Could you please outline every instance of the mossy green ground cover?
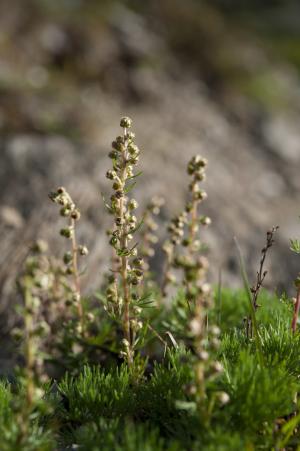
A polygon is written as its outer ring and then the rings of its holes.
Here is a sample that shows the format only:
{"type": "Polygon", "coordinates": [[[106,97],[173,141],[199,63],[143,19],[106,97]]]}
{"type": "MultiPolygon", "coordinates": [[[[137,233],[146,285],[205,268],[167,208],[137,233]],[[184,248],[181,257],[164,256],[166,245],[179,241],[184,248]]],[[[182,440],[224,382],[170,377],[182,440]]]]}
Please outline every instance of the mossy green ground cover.
{"type": "MultiPolygon", "coordinates": [[[[184,339],[186,320],[182,294],[177,295],[169,309],[163,309],[156,319],[156,328],[162,334],[167,328],[178,341],[178,348],[170,347],[165,354],[153,349],[143,376],[133,380],[125,364],[86,365],[73,375],[66,373],[61,380],[49,383],[46,398],[51,407],[49,411],[38,410],[31,420],[31,430],[28,443],[20,449],[37,450],[76,449],[93,451],[102,450],[188,450],[299,449],[300,437],[296,427],[300,419],[297,415],[297,392],[299,388],[300,362],[300,334],[293,335],[290,330],[292,308],[289,302],[264,292],[259,299],[261,305],[257,315],[264,360],[263,367],[259,363],[254,340],[245,336],[244,318],[248,312],[247,298],[243,292],[225,289],[217,300],[208,320],[218,323],[221,329],[221,346],[216,351],[216,357],[224,365],[224,371],[209,383],[208,391],[227,392],[230,398],[228,404],[215,406],[209,422],[205,424],[200,420],[188,388],[193,378],[193,371],[189,362],[189,341],[184,339]]],[[[0,387],[0,433],[2,450],[18,450],[16,439],[18,430],[14,407],[23,392],[16,382],[2,381],[0,387]]]]}

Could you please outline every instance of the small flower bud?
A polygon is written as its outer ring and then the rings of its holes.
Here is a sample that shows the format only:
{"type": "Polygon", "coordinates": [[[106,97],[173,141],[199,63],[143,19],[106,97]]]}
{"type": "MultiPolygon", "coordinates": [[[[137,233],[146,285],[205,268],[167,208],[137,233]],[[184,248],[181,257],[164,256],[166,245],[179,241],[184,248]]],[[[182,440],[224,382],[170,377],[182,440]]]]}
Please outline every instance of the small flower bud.
{"type": "Polygon", "coordinates": [[[73,229],[70,227],[66,227],[68,228],[64,228],[60,230],[60,232],[61,236],[62,236],[69,239],[72,238],[73,234],[73,229]]]}
{"type": "Polygon", "coordinates": [[[17,340],[21,340],[21,339],[23,335],[23,331],[19,328],[13,328],[11,331],[11,335],[13,339],[17,340]]]}
{"type": "Polygon", "coordinates": [[[130,200],[130,201],[128,205],[129,210],[132,210],[130,211],[134,210],[138,208],[138,204],[136,200],[134,199],[130,200]]]}
{"type": "Polygon", "coordinates": [[[143,275],[143,271],[141,269],[137,268],[134,269],[134,274],[138,277],[142,277],[143,275]]]}
{"type": "Polygon", "coordinates": [[[134,133],[130,131],[131,132],[127,132],[127,139],[131,140],[132,142],[135,138],[135,133],[134,133]]]}
{"type": "Polygon", "coordinates": [[[109,157],[109,158],[113,159],[117,159],[118,157],[118,152],[115,150],[111,150],[108,155],[109,157]]]}
{"type": "Polygon", "coordinates": [[[139,284],[140,281],[138,277],[137,276],[133,276],[129,278],[129,283],[130,283],[135,286],[139,284]]]}
{"type": "Polygon", "coordinates": [[[87,256],[89,252],[87,247],[83,245],[80,245],[78,249],[79,250],[79,254],[82,256],[87,256]]]}
{"type": "Polygon", "coordinates": [[[74,273],[74,269],[72,267],[68,267],[66,270],[66,274],[68,275],[72,275],[74,273]]]}
{"type": "Polygon", "coordinates": [[[202,225],[207,226],[211,225],[211,219],[209,217],[205,216],[204,216],[200,218],[200,221],[202,225]]]}
{"type": "Polygon", "coordinates": [[[210,340],[210,344],[212,348],[212,349],[216,350],[219,349],[220,343],[220,341],[215,337],[214,337],[210,340]]]}
{"type": "Polygon", "coordinates": [[[116,141],[113,141],[112,144],[113,149],[114,149],[120,152],[124,152],[125,148],[124,144],[120,142],[116,141]]]}
{"type": "Polygon", "coordinates": [[[134,156],[138,156],[140,152],[139,147],[134,144],[130,144],[128,147],[128,151],[130,155],[134,157],[134,156]]]}
{"type": "Polygon", "coordinates": [[[113,238],[112,236],[109,242],[111,244],[109,245],[116,246],[118,242],[118,240],[114,235],[113,238]]]}
{"type": "Polygon", "coordinates": [[[117,199],[122,199],[120,198],[124,197],[124,192],[121,190],[117,190],[115,193],[115,195],[117,199]]]}
{"type": "Polygon", "coordinates": [[[75,304],[80,302],[80,294],[76,292],[74,294],[73,292],[72,299],[75,304]]]}
{"type": "Polygon", "coordinates": [[[194,193],[193,196],[195,200],[200,201],[205,200],[207,197],[207,193],[205,191],[201,190],[199,191],[194,193]]]}
{"type": "Polygon", "coordinates": [[[63,260],[65,264],[68,264],[72,261],[73,257],[72,253],[70,252],[66,252],[63,257],[63,260]]]}
{"type": "Polygon", "coordinates": [[[139,257],[140,258],[135,258],[132,263],[133,263],[134,266],[138,268],[143,268],[144,262],[144,260],[143,259],[139,257]]]}
{"type": "Polygon", "coordinates": [[[219,401],[221,405],[227,405],[230,400],[230,399],[229,395],[225,392],[219,392],[217,396],[218,397],[218,401],[219,401]]]}
{"type": "Polygon", "coordinates": [[[210,330],[211,334],[217,337],[220,335],[221,331],[219,327],[215,325],[211,326],[209,330],[210,330]]]}
{"type": "Polygon", "coordinates": [[[121,183],[119,181],[115,181],[112,186],[115,191],[120,190],[122,187],[121,183]]]}
{"type": "Polygon", "coordinates": [[[124,219],[121,217],[116,217],[115,219],[115,223],[118,227],[124,224],[124,219]]]}
{"type": "Polygon", "coordinates": [[[113,170],[108,170],[106,173],[106,178],[111,179],[109,180],[113,180],[117,177],[117,173],[113,170]]]}
{"type": "Polygon", "coordinates": [[[95,317],[93,313],[89,312],[86,314],[86,317],[89,322],[93,322],[95,319],[95,317]]]}
{"type": "Polygon", "coordinates": [[[209,359],[209,355],[207,351],[201,351],[199,354],[199,359],[203,361],[207,361],[209,359]]]}
{"type": "Polygon", "coordinates": [[[223,372],[224,369],[222,364],[220,362],[216,361],[217,362],[213,362],[211,367],[214,372],[218,374],[223,372]]]}
{"type": "Polygon", "coordinates": [[[125,339],[122,339],[122,343],[125,348],[129,348],[130,346],[130,345],[127,339],[123,338],[125,339]]]}
{"type": "Polygon", "coordinates": [[[137,164],[139,160],[139,156],[135,156],[133,157],[128,160],[130,164],[135,165],[137,164]]]}
{"type": "Polygon", "coordinates": [[[64,217],[68,217],[70,215],[71,211],[69,208],[65,207],[63,207],[62,209],[61,207],[60,214],[60,215],[64,217]]]}
{"type": "Polygon", "coordinates": [[[40,321],[35,330],[35,334],[40,335],[48,334],[50,331],[50,327],[46,321],[40,321]]]}
{"type": "Polygon", "coordinates": [[[33,252],[38,253],[38,254],[47,252],[48,248],[48,243],[46,241],[39,239],[32,245],[31,249],[32,251],[33,252]]]}
{"type": "Polygon", "coordinates": [[[132,124],[132,120],[128,117],[122,117],[120,121],[120,126],[123,128],[130,128],[132,124]]]}
{"type": "Polygon", "coordinates": [[[190,323],[190,329],[192,334],[196,336],[200,334],[202,330],[202,325],[198,318],[193,318],[190,323]]]}
{"type": "Polygon", "coordinates": [[[81,216],[80,211],[78,209],[74,209],[71,214],[72,219],[77,220],[79,220],[81,216]]]}

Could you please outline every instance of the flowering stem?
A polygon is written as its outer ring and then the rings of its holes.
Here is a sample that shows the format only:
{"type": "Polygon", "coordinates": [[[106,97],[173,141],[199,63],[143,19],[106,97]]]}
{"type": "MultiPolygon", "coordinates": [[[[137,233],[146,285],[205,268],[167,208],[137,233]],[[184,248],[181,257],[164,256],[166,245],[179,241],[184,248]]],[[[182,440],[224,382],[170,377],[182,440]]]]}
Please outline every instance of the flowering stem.
{"type": "Polygon", "coordinates": [[[32,370],[34,362],[33,349],[33,345],[31,341],[31,336],[33,323],[32,316],[30,312],[31,304],[32,306],[31,292],[28,286],[25,286],[24,290],[25,310],[25,348],[26,370],[26,408],[30,412],[33,401],[33,393],[34,389],[33,380],[33,372],[32,370]]]}
{"type": "Polygon", "coordinates": [[[72,239],[71,237],[72,245],[72,265],[73,269],[74,283],[75,292],[78,298],[77,301],[77,307],[78,315],[81,327],[81,332],[84,336],[84,319],[82,302],[80,282],[80,277],[78,267],[78,249],[76,237],[76,231],[75,220],[71,216],[70,223],[72,231],[72,239]]]}
{"type": "Polygon", "coordinates": [[[190,243],[190,252],[192,253],[194,252],[193,245],[195,238],[195,237],[197,230],[198,209],[198,202],[194,200],[193,200],[192,204],[192,208],[190,213],[191,219],[191,220],[189,228],[190,237],[189,235],[190,243]]]}
{"type": "MultiPolygon", "coordinates": [[[[123,320],[124,338],[128,341],[129,345],[127,356],[128,362],[129,367],[132,362],[132,353],[130,327],[130,290],[128,284],[128,259],[127,255],[122,255],[121,260],[121,274],[123,290],[124,300],[124,313],[123,320]]],[[[123,192],[123,195],[120,200],[120,217],[122,218],[123,224],[121,228],[121,235],[120,239],[121,249],[126,250],[128,245],[127,238],[127,229],[125,213],[126,208],[124,204],[124,196],[126,177],[127,140],[126,139],[128,129],[124,128],[124,137],[125,149],[123,153],[123,165],[121,173],[121,188],[123,192]]]]}

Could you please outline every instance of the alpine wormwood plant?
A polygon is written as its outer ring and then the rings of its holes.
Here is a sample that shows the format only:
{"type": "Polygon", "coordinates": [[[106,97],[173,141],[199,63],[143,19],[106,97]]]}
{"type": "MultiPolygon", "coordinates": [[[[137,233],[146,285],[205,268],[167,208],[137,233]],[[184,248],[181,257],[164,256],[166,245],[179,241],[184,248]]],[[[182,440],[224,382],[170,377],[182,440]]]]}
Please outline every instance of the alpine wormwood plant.
{"type": "Polygon", "coordinates": [[[12,334],[15,338],[21,338],[25,363],[24,367],[18,370],[19,380],[23,389],[20,394],[14,405],[18,430],[16,437],[16,449],[25,449],[28,444],[30,429],[30,424],[35,415],[37,410],[46,410],[46,404],[43,399],[44,393],[40,383],[47,381],[47,377],[44,371],[44,362],[42,356],[41,345],[43,340],[50,330],[49,326],[41,315],[41,301],[39,296],[40,284],[39,275],[36,264],[37,261],[35,257],[29,257],[26,262],[24,274],[18,281],[18,285],[24,301],[19,310],[24,322],[23,331],[17,328],[13,329],[12,334]]]}
{"type": "Polygon", "coordinates": [[[67,225],[60,230],[60,235],[71,241],[70,251],[66,252],[64,256],[64,262],[66,265],[66,273],[73,276],[73,291],[72,302],[76,307],[79,321],[78,328],[79,335],[84,335],[85,331],[84,316],[83,304],[82,300],[80,282],[80,274],[78,264],[78,256],[85,256],[88,254],[88,250],[86,246],[77,244],[76,233],[76,223],[80,218],[80,212],[69,194],[64,187],[60,187],[56,191],[49,194],[49,198],[54,202],[61,206],[60,213],[61,216],[67,218],[67,225]]]}
{"type": "MultiPolygon", "coordinates": [[[[266,236],[266,242],[264,246],[261,251],[261,257],[259,266],[259,270],[257,271],[255,284],[250,288],[252,299],[253,310],[254,314],[255,314],[260,305],[258,304],[258,300],[260,292],[268,272],[267,270],[264,270],[265,261],[269,250],[273,245],[275,241],[274,237],[279,227],[275,226],[268,230],[266,236]]],[[[246,326],[246,335],[248,338],[253,336],[253,327],[251,315],[245,318],[246,326]]]]}
{"type": "Polygon", "coordinates": [[[192,178],[189,185],[190,197],[183,212],[172,220],[168,230],[170,234],[170,239],[164,244],[164,250],[167,256],[167,265],[163,285],[163,291],[165,295],[167,284],[176,280],[170,271],[171,268],[183,270],[183,282],[186,289],[187,300],[190,301],[197,299],[199,293],[207,290],[208,286],[205,282],[205,278],[208,267],[208,263],[207,259],[199,254],[203,247],[198,235],[199,227],[210,225],[211,221],[207,216],[199,216],[199,206],[202,201],[206,199],[207,195],[199,186],[199,182],[205,180],[205,169],[207,165],[207,160],[199,156],[195,156],[189,161],[187,169],[188,175],[192,178]]]}
{"type": "Polygon", "coordinates": [[[219,336],[221,332],[217,326],[213,325],[207,326],[207,318],[209,310],[211,306],[211,298],[205,295],[199,295],[196,301],[194,309],[193,317],[190,322],[189,328],[191,337],[193,340],[193,354],[191,358],[194,369],[194,378],[193,382],[188,388],[189,394],[193,395],[200,421],[205,424],[209,424],[214,406],[216,402],[223,405],[230,401],[227,393],[219,391],[220,392],[209,393],[206,386],[214,379],[223,372],[223,367],[221,363],[215,359],[213,355],[220,345],[219,336]]]}
{"type": "Polygon", "coordinates": [[[139,297],[137,286],[141,284],[143,277],[144,262],[137,254],[137,244],[132,244],[134,234],[140,226],[134,213],[138,206],[137,201],[127,196],[135,184],[134,179],[139,175],[134,173],[134,167],[138,164],[140,151],[134,142],[135,134],[130,131],[132,123],[131,118],[123,117],[119,123],[124,132],[112,142],[112,149],[109,154],[112,161],[112,169],[107,171],[106,177],[112,181],[113,193],[107,206],[110,212],[114,217],[115,228],[110,232],[110,244],[114,249],[119,262],[114,269],[112,277],[107,292],[107,301],[118,304],[118,310],[121,314],[123,333],[123,349],[121,353],[126,359],[130,367],[133,362],[137,331],[143,326],[136,318],[139,310],[137,304],[139,297]]]}

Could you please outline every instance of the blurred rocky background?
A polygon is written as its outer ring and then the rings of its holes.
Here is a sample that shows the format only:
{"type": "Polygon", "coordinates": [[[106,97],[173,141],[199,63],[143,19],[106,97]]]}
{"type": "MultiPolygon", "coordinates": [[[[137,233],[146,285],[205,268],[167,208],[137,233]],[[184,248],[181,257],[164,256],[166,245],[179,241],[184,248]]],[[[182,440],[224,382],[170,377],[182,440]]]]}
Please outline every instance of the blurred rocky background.
{"type": "MultiPolygon", "coordinates": [[[[11,309],[15,298],[15,279],[32,240],[38,238],[48,239],[53,254],[61,255],[63,243],[58,233],[59,223],[56,210],[47,198],[48,191],[60,185],[65,185],[81,208],[83,216],[80,232],[90,249],[85,286],[91,291],[100,285],[102,271],[107,262],[105,229],[110,223],[103,206],[101,192],[109,193],[110,186],[104,177],[110,163],[107,157],[111,141],[119,132],[119,117],[125,115],[132,117],[138,143],[142,150],[142,178],[136,195],[142,204],[153,195],[161,195],[168,199],[161,216],[162,222],[180,210],[187,195],[186,163],[192,155],[200,153],[210,160],[206,188],[209,196],[204,208],[214,222],[204,237],[211,247],[211,279],[216,284],[221,269],[224,284],[239,285],[240,277],[233,237],[237,236],[247,261],[249,276],[253,280],[267,229],[278,224],[280,229],[267,263],[270,273],[266,286],[272,289],[293,291],[292,284],[300,265],[289,249],[289,238],[300,236],[299,212],[300,208],[300,9],[298,1],[278,0],[208,0],[146,0],[142,1],[90,0],[1,0],[0,5],[0,265],[1,315],[11,309]]],[[[161,266],[161,254],[154,261],[156,269],[161,266]]],[[[160,228],[160,238],[165,238],[165,227],[160,228]]],[[[6,319],[4,327],[9,328],[11,322],[6,319]]]]}

